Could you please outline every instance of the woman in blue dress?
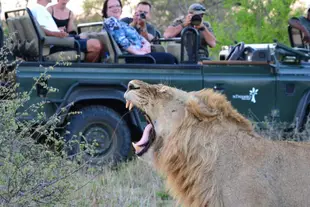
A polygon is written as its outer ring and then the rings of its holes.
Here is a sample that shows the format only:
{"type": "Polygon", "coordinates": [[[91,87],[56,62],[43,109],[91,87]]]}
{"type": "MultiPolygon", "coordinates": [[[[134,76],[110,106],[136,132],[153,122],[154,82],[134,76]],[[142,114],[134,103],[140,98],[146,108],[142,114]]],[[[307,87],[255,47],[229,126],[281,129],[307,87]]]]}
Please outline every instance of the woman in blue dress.
{"type": "MultiPolygon", "coordinates": [[[[108,30],[108,31],[113,37],[116,42],[121,48],[121,49],[126,51],[131,54],[138,55],[150,55],[155,59],[157,64],[177,64],[177,59],[173,55],[169,53],[159,52],[151,52],[151,44],[143,37],[132,27],[127,24],[127,23],[120,21],[120,17],[122,12],[122,4],[120,0],[106,0],[103,5],[102,12],[104,20],[104,29],[108,30]]],[[[125,62],[147,63],[151,62],[149,58],[128,58],[125,62]]]]}

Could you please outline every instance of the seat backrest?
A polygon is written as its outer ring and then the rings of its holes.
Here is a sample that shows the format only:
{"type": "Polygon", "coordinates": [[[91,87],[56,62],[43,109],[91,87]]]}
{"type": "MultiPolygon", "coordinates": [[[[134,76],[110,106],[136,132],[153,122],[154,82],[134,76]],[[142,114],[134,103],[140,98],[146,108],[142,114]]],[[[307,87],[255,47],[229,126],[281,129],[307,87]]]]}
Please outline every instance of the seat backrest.
{"type": "Polygon", "coordinates": [[[8,28],[9,33],[11,38],[12,38],[13,41],[11,42],[14,43],[16,45],[21,41],[18,33],[18,29],[17,31],[15,24],[15,21],[17,21],[16,17],[12,17],[11,19],[11,17],[6,20],[6,21],[8,28]]]}
{"type": "Polygon", "coordinates": [[[7,21],[8,29],[10,34],[15,42],[15,44],[19,44],[17,43],[24,41],[25,39],[23,28],[20,22],[20,17],[10,17],[5,21],[7,21]]]}
{"type": "MultiPolygon", "coordinates": [[[[38,44],[38,51],[39,51],[41,46],[42,48],[42,55],[45,56],[49,54],[50,52],[50,47],[46,46],[47,47],[43,47],[43,41],[46,36],[44,31],[42,29],[38,22],[33,16],[30,9],[28,8],[26,8],[28,16],[31,22],[32,23],[28,22],[30,27],[31,24],[31,36],[28,38],[35,38],[37,40],[38,44]]],[[[39,54],[39,52],[37,53],[39,54]]]]}
{"type": "Polygon", "coordinates": [[[104,57],[106,58],[102,61],[110,63],[114,62],[115,55],[112,44],[107,32],[104,30],[100,32],[84,32],[79,35],[84,36],[85,36],[90,39],[95,38],[93,39],[98,39],[101,43],[105,52],[107,52],[109,53],[104,55],[108,55],[108,57],[104,57]]]}
{"type": "Polygon", "coordinates": [[[7,23],[9,30],[14,42],[14,48],[15,48],[14,52],[16,56],[19,56],[24,58],[36,56],[38,55],[38,50],[36,47],[37,41],[33,40],[30,40],[28,36],[32,33],[33,29],[32,27],[31,29],[31,25],[27,24],[27,21],[31,23],[29,17],[27,16],[20,16],[16,17],[11,17],[7,19],[7,23]]]}
{"type": "Polygon", "coordinates": [[[303,35],[301,31],[297,29],[292,27],[289,24],[288,29],[289,38],[291,46],[292,47],[304,48],[305,46],[305,45],[302,39],[303,37],[303,35]]]}
{"type": "Polygon", "coordinates": [[[1,23],[0,25],[0,48],[4,47],[3,46],[4,40],[3,35],[3,31],[1,23]]]}
{"type": "Polygon", "coordinates": [[[24,38],[27,45],[28,43],[28,47],[30,54],[31,52],[31,56],[39,56],[39,40],[36,34],[36,32],[31,20],[29,16],[27,15],[25,16],[20,17],[20,21],[23,28],[25,38],[24,36],[24,38]]]}
{"type": "Polygon", "coordinates": [[[118,56],[122,55],[123,53],[119,46],[114,39],[112,35],[109,31],[105,29],[105,31],[106,31],[110,41],[112,48],[114,56],[114,61],[116,64],[119,60],[118,61],[118,56]]]}
{"type": "MultiPolygon", "coordinates": [[[[170,53],[177,58],[178,62],[181,63],[181,43],[172,42],[167,45],[167,52],[170,53]]],[[[184,50],[184,61],[188,61],[188,57],[187,52],[188,51],[184,50]]]]}
{"type": "Polygon", "coordinates": [[[5,13],[5,17],[8,28],[9,34],[10,32],[10,37],[13,38],[14,43],[17,45],[23,38],[24,40],[24,34],[22,26],[19,20],[20,17],[24,15],[25,15],[25,9],[15,9],[17,10],[6,11],[5,13]]]}

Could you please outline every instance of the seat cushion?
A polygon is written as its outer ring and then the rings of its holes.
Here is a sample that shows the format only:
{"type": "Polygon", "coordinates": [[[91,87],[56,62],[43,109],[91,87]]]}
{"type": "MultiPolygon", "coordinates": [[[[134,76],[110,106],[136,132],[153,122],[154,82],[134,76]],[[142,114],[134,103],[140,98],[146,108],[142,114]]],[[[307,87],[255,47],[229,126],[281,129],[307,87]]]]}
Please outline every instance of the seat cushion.
{"type": "MultiPolygon", "coordinates": [[[[66,51],[64,52],[60,51],[62,52],[58,52],[45,56],[44,59],[46,61],[68,61],[73,62],[77,61],[77,52],[75,51],[66,51]]],[[[81,52],[81,54],[80,59],[83,60],[85,59],[85,53],[81,52]]]]}
{"type": "MultiPolygon", "coordinates": [[[[181,63],[181,44],[179,43],[169,43],[167,46],[167,52],[170,53],[176,57],[179,63],[181,63]]],[[[184,61],[187,61],[188,60],[188,56],[186,50],[184,50],[184,61]]]]}
{"type": "Polygon", "coordinates": [[[151,44],[151,51],[154,52],[166,52],[164,47],[161,45],[157,44],[153,44],[152,46],[151,44]]]}

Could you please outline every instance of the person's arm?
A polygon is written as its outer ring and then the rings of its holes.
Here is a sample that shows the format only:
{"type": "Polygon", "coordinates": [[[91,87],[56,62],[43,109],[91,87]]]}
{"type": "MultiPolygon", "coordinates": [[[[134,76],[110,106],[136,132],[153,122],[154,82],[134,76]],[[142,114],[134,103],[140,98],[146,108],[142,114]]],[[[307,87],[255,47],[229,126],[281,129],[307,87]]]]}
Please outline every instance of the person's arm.
{"type": "Polygon", "coordinates": [[[120,23],[116,18],[112,17],[109,18],[104,21],[105,27],[105,29],[111,32],[112,35],[116,43],[122,48],[132,54],[141,55],[147,54],[146,53],[146,52],[140,49],[138,49],[132,45],[126,36],[124,28],[122,28],[120,23]]]}
{"type": "Polygon", "coordinates": [[[180,34],[184,27],[186,27],[190,25],[190,23],[192,15],[190,14],[188,14],[183,22],[181,19],[175,20],[176,21],[172,24],[174,25],[168,26],[168,27],[165,31],[163,36],[165,37],[163,38],[171,38],[175,37],[179,34],[180,34]]]}
{"type": "Polygon", "coordinates": [[[51,36],[56,37],[63,38],[68,36],[68,33],[62,31],[58,32],[48,30],[43,27],[41,27],[44,32],[46,36],[51,36]]]}
{"type": "Polygon", "coordinates": [[[141,19],[139,14],[135,13],[134,15],[131,23],[130,26],[134,27],[139,33],[139,34],[149,41],[150,41],[155,37],[152,34],[148,33],[147,28],[147,24],[146,20],[141,19]]]}
{"type": "Polygon", "coordinates": [[[50,14],[52,15],[52,10],[53,10],[52,6],[49,6],[47,9],[50,14]]]}
{"type": "Polygon", "coordinates": [[[131,54],[138,55],[144,55],[148,53],[148,52],[145,51],[140,49],[136,49],[135,47],[131,46],[130,46],[127,48],[124,49],[131,54]]]}
{"type": "Polygon", "coordinates": [[[170,38],[175,37],[181,32],[183,28],[182,24],[180,24],[176,26],[168,26],[168,27],[165,31],[163,35],[165,39],[166,38],[170,38]]]}
{"type": "MultiPolygon", "coordinates": [[[[140,35],[146,39],[146,40],[150,42],[151,41],[155,38],[154,37],[150,32],[149,34],[148,28],[148,24],[147,22],[143,22],[145,23],[141,25],[140,30],[140,35]]],[[[150,27],[151,31],[153,28],[154,31],[153,27],[151,30],[151,25],[150,27]]]]}
{"type": "Polygon", "coordinates": [[[299,29],[304,35],[303,41],[304,39],[304,41],[309,43],[310,41],[310,31],[308,31],[306,27],[302,24],[298,18],[294,17],[289,20],[289,25],[294,28],[299,29]]]}
{"type": "Polygon", "coordinates": [[[151,51],[151,44],[142,36],[140,36],[142,40],[143,47],[140,49],[142,50],[146,52],[146,53],[150,53],[151,51]]]}
{"type": "Polygon", "coordinates": [[[69,18],[69,19],[67,31],[68,32],[76,31],[75,24],[75,17],[73,13],[72,14],[72,10],[69,18]]]}
{"type": "Polygon", "coordinates": [[[149,42],[142,36],[140,36],[142,43],[143,47],[141,49],[137,49],[131,46],[125,49],[129,52],[129,53],[137,55],[143,55],[147,54],[151,52],[151,46],[149,42]]]}
{"type": "Polygon", "coordinates": [[[212,48],[214,48],[216,45],[216,39],[212,32],[209,29],[203,22],[198,26],[196,26],[196,29],[198,29],[208,45],[212,48]]]}
{"type": "Polygon", "coordinates": [[[145,28],[140,31],[141,36],[142,36],[149,41],[153,40],[154,38],[154,36],[152,34],[148,33],[147,29],[145,28]]]}

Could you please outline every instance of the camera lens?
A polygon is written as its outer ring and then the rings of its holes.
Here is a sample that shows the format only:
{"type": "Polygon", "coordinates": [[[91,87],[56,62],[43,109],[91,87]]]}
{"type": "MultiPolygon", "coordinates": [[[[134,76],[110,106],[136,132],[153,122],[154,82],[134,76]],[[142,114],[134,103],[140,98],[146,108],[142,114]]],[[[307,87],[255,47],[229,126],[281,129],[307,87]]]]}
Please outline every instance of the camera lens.
{"type": "Polygon", "coordinates": [[[202,17],[200,15],[196,14],[197,15],[193,15],[191,19],[191,25],[196,26],[200,25],[202,21],[202,17]]]}
{"type": "Polygon", "coordinates": [[[146,19],[145,13],[140,13],[140,18],[142,19],[146,19]]]}

